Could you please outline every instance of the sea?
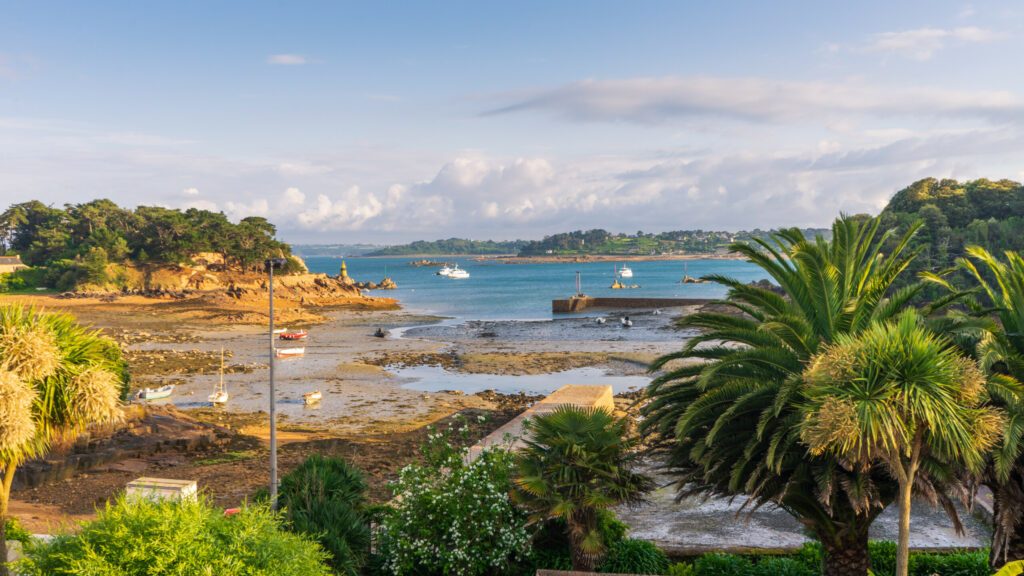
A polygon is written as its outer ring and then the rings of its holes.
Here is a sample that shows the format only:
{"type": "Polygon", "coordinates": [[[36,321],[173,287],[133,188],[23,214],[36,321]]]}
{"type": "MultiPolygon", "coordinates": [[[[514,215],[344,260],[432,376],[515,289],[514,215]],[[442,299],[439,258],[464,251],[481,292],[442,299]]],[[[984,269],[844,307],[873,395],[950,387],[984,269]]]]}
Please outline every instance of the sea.
{"type": "Polygon", "coordinates": [[[456,264],[471,274],[468,279],[453,279],[437,275],[438,267],[414,267],[409,263],[419,258],[336,257],[310,256],[304,259],[311,272],[336,275],[344,260],[349,276],[359,281],[379,282],[386,277],[391,277],[399,287],[395,290],[371,291],[371,295],[397,298],[405,311],[446,317],[458,320],[543,320],[558,317],[551,310],[551,301],[576,294],[576,273],[580,274],[581,292],[591,296],[670,298],[717,298],[725,295],[726,289],[716,283],[684,284],[680,282],[684,275],[699,277],[713,274],[729,276],[746,283],[766,278],[763,270],[745,261],[714,259],[639,261],[622,263],[606,262],[574,263],[512,263],[463,257],[430,258],[456,264]],[[621,282],[638,288],[614,290],[610,288],[616,272],[624,264],[633,270],[633,278],[623,278],[621,282]]]}

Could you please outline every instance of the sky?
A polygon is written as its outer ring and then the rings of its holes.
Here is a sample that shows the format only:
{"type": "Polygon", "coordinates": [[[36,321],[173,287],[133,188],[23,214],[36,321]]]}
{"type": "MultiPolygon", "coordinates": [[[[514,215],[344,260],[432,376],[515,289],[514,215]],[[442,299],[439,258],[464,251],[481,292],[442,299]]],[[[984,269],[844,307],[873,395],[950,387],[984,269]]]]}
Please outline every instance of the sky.
{"type": "Polygon", "coordinates": [[[862,1],[585,1],[281,2],[249,1],[101,2],[0,0],[0,206],[33,199],[56,205],[106,198],[125,204],[220,210],[234,220],[253,215],[270,218],[285,241],[311,243],[393,243],[435,238],[530,239],[566,230],[604,228],[615,232],[825,226],[839,213],[877,213],[893,193],[921,177],[1024,180],[1024,2],[862,1]]]}

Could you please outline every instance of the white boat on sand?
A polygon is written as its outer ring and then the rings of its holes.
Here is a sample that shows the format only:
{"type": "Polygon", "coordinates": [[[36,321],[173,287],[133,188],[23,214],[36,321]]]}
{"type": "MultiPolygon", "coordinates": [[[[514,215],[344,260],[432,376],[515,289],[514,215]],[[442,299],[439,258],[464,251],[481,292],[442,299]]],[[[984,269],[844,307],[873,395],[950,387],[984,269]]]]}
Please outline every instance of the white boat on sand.
{"type": "Polygon", "coordinates": [[[138,399],[147,401],[151,400],[167,398],[172,394],[175,388],[175,385],[171,384],[156,388],[146,388],[138,392],[137,397],[138,399]]]}
{"type": "Polygon", "coordinates": [[[304,355],[305,347],[297,347],[295,348],[282,348],[276,350],[276,357],[281,358],[299,357],[304,355]]]}
{"type": "Polygon", "coordinates": [[[317,391],[310,392],[303,395],[303,399],[305,404],[313,404],[319,402],[322,398],[322,392],[319,390],[315,390],[317,391]]]}

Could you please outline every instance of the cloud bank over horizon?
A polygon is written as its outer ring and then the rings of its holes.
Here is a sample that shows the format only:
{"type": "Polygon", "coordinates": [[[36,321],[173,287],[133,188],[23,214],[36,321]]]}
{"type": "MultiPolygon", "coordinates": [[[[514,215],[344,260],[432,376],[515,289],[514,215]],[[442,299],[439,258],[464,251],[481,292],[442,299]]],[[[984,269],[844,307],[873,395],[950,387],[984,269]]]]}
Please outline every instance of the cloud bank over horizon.
{"type": "MultiPolygon", "coordinates": [[[[106,197],[125,205],[151,204],[222,211],[233,219],[262,215],[276,224],[283,239],[296,242],[399,242],[457,236],[484,239],[534,238],[571,229],[603,228],[615,231],[826,226],[838,213],[878,212],[895,191],[923,177],[1024,179],[1024,80],[1010,73],[1017,64],[1012,48],[1024,28],[1024,16],[1004,7],[937,3],[929,20],[911,11],[896,11],[886,23],[814,9],[796,19],[767,11],[761,20],[778,23],[731,36],[720,32],[746,26],[725,13],[666,4],[658,18],[625,9],[585,14],[571,43],[561,32],[580,16],[552,14],[529,48],[502,34],[501,21],[513,35],[533,29],[528,10],[472,21],[451,6],[423,15],[369,7],[344,17],[364,22],[346,37],[309,27],[308,15],[282,14],[302,32],[273,39],[278,52],[260,35],[231,27],[231,39],[198,33],[194,54],[157,50],[178,40],[160,35],[160,14],[139,21],[151,34],[129,47],[114,39],[108,52],[47,51],[43,45],[0,46],[0,204],[33,199],[60,204],[106,197]],[[383,36],[381,22],[403,23],[406,35],[383,36]],[[692,23],[687,35],[672,27],[692,23]],[[445,30],[418,27],[426,20],[445,30]]],[[[57,38],[61,30],[40,19],[40,37],[57,38]]]]}

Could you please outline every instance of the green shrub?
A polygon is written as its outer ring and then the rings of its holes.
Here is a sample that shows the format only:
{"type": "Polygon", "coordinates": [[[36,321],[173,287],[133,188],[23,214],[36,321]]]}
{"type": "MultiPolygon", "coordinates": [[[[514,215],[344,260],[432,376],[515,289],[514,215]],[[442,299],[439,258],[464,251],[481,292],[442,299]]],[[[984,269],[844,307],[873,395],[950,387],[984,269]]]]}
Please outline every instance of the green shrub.
{"type": "Polygon", "coordinates": [[[695,576],[695,570],[693,564],[684,562],[680,562],[671,565],[666,574],[668,576],[695,576]]]}
{"type": "Polygon", "coordinates": [[[816,576],[820,573],[818,569],[813,569],[808,567],[799,559],[791,557],[762,557],[754,566],[751,572],[751,576],[816,576]]]}
{"type": "Polygon", "coordinates": [[[26,558],[18,564],[19,573],[34,576],[163,574],[237,576],[329,576],[331,572],[325,561],[327,556],[317,543],[305,537],[282,530],[280,517],[264,506],[248,506],[230,518],[202,499],[196,502],[146,501],[129,502],[122,497],[99,511],[97,519],[82,525],[78,533],[61,535],[49,543],[30,543],[26,548],[26,558]]]}
{"type": "Polygon", "coordinates": [[[355,576],[366,561],[370,547],[370,526],[365,513],[367,505],[366,496],[367,485],[360,471],[348,465],[344,460],[313,455],[294,470],[282,478],[279,490],[279,503],[290,528],[310,536],[318,541],[331,556],[330,565],[340,574],[355,576]]]}
{"type": "MultiPolygon", "coordinates": [[[[524,572],[532,575],[538,569],[565,570],[571,570],[571,555],[565,519],[556,517],[547,520],[540,524],[533,536],[529,557],[523,568],[524,572]]],[[[610,546],[624,539],[628,531],[628,526],[618,519],[612,511],[603,509],[598,512],[598,530],[603,542],[610,546]]]]}
{"type": "Polygon", "coordinates": [[[609,546],[607,554],[600,568],[600,572],[613,573],[650,574],[660,575],[668,571],[669,562],[665,553],[652,543],[648,541],[624,538],[609,546]]]}
{"type": "Polygon", "coordinates": [[[15,517],[8,517],[5,522],[6,526],[5,534],[7,542],[18,541],[24,545],[28,544],[32,537],[32,536],[21,524],[15,517]]]}
{"type": "Polygon", "coordinates": [[[909,563],[909,571],[912,576],[930,576],[935,573],[944,576],[988,576],[992,571],[988,568],[988,551],[977,551],[975,552],[963,552],[944,554],[925,554],[911,555],[909,563]]]}
{"type": "MultiPolygon", "coordinates": [[[[425,463],[406,466],[392,485],[398,503],[382,520],[380,543],[388,571],[396,575],[413,574],[425,576],[435,574],[463,576],[503,572],[527,556],[529,545],[525,514],[511,503],[513,455],[501,449],[486,450],[469,464],[466,459],[469,450],[455,448],[444,433],[431,434],[422,451],[425,463]]],[[[464,434],[468,427],[463,425],[459,430],[464,434]]]]}
{"type": "Polygon", "coordinates": [[[868,545],[869,554],[872,572],[877,576],[890,576],[895,573],[896,559],[896,543],[889,541],[871,541],[868,545]]]}
{"type": "Polygon", "coordinates": [[[753,573],[753,564],[748,558],[731,554],[723,554],[714,553],[703,555],[696,560],[694,564],[694,576],[751,576],[753,573]]]}
{"type": "Polygon", "coordinates": [[[30,290],[44,285],[45,270],[38,268],[25,268],[4,274],[0,274],[0,293],[23,291],[30,290]]]}

